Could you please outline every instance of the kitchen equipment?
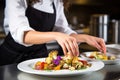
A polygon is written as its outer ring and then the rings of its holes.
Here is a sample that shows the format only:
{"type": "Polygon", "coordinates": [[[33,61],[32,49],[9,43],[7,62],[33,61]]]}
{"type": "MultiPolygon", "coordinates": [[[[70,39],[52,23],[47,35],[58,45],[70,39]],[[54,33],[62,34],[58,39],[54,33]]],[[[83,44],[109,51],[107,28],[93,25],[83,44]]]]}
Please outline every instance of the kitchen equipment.
{"type": "Polygon", "coordinates": [[[119,44],[120,42],[120,38],[119,33],[120,35],[120,21],[118,20],[113,19],[113,21],[112,19],[109,23],[109,41],[111,38],[112,43],[117,44],[119,44]]]}
{"type": "Polygon", "coordinates": [[[90,34],[97,37],[103,38],[105,41],[106,43],[108,40],[108,30],[109,20],[109,16],[106,14],[95,14],[91,16],[90,25],[90,34]]]}

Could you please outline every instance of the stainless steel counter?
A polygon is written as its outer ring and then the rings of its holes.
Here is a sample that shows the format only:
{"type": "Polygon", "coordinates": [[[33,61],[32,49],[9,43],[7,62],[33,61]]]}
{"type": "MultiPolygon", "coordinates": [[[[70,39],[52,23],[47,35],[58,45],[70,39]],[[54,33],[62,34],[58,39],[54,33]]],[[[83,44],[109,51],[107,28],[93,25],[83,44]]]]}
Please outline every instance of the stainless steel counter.
{"type": "Polygon", "coordinates": [[[13,65],[0,66],[0,80],[120,80],[120,65],[104,65],[106,66],[102,69],[98,71],[94,72],[84,75],[80,76],[80,75],[75,76],[63,77],[51,77],[36,75],[26,73],[22,72],[17,69],[17,64],[11,64],[13,65]]]}

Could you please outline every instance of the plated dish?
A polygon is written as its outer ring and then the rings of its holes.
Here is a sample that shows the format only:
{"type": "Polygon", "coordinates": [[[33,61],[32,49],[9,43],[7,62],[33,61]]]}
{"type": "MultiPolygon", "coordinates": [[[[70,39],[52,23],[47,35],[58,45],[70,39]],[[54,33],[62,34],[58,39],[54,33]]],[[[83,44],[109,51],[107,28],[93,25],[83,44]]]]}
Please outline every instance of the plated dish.
{"type": "Polygon", "coordinates": [[[90,72],[96,71],[102,69],[104,67],[104,63],[100,61],[90,62],[92,64],[91,67],[87,68],[88,69],[76,70],[66,70],[68,69],[64,70],[54,70],[50,71],[42,70],[37,70],[33,69],[33,67],[37,61],[45,61],[45,58],[38,58],[40,59],[35,59],[24,61],[18,64],[17,67],[18,69],[24,72],[34,74],[48,76],[57,76],[55,77],[60,76],[68,76],[81,75],[86,74],[90,72]]]}
{"type": "Polygon", "coordinates": [[[82,57],[93,60],[98,60],[102,61],[106,64],[116,64],[120,63],[120,57],[114,54],[108,52],[105,54],[100,52],[94,51],[92,52],[85,52],[81,54],[82,57]]]}
{"type": "Polygon", "coordinates": [[[82,57],[73,57],[69,55],[67,57],[59,56],[58,56],[56,51],[49,53],[48,57],[44,58],[33,59],[25,61],[22,62],[17,65],[18,69],[24,72],[28,73],[41,75],[48,76],[63,76],[67,75],[68,76],[79,75],[86,74],[90,72],[96,71],[102,69],[104,67],[104,63],[101,61],[90,61],[90,62],[86,60],[81,58],[82,57]]]}
{"type": "Polygon", "coordinates": [[[33,69],[38,70],[50,70],[48,71],[53,70],[61,70],[65,69],[70,70],[77,70],[86,69],[90,67],[91,67],[91,63],[87,62],[89,61],[84,60],[77,56],[72,56],[71,53],[68,52],[66,56],[60,56],[58,55],[58,51],[51,51],[48,56],[49,57],[46,57],[45,61],[37,61],[34,66],[33,69]]]}

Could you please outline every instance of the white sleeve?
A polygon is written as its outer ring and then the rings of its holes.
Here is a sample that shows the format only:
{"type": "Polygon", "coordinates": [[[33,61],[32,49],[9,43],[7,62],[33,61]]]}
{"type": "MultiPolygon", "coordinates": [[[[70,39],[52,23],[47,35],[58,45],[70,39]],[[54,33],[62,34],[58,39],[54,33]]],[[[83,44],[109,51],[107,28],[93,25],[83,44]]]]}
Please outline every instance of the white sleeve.
{"type": "Polygon", "coordinates": [[[6,21],[4,25],[5,25],[5,24],[9,26],[9,30],[14,40],[20,44],[24,45],[28,46],[27,45],[23,43],[23,38],[24,32],[30,30],[34,30],[30,27],[27,17],[25,15],[25,11],[26,9],[24,0],[6,0],[5,15],[5,21],[6,21]]]}
{"type": "Polygon", "coordinates": [[[55,26],[53,30],[53,31],[57,31],[62,32],[67,34],[76,33],[75,31],[74,31],[70,28],[64,13],[64,10],[63,3],[61,2],[57,3],[56,4],[56,13],[57,17],[56,15],[56,21],[55,26]]]}

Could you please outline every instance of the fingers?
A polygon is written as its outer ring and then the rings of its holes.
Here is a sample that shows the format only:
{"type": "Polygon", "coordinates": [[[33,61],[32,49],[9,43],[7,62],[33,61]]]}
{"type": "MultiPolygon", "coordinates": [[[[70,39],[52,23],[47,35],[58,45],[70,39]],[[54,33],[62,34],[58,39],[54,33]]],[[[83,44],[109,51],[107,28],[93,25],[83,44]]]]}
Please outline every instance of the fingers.
{"type": "Polygon", "coordinates": [[[99,41],[100,39],[99,44],[101,47],[102,52],[105,53],[106,53],[106,45],[103,39],[100,38],[99,41]]]}
{"type": "Polygon", "coordinates": [[[106,53],[106,48],[104,40],[101,38],[96,38],[96,40],[94,46],[100,51],[104,53],[106,53]]]}
{"type": "Polygon", "coordinates": [[[75,39],[71,38],[70,38],[66,40],[65,40],[64,44],[63,42],[61,46],[65,55],[67,55],[68,52],[70,52],[72,56],[78,56],[79,54],[78,44],[77,43],[75,39]]]}
{"type": "Polygon", "coordinates": [[[106,53],[106,48],[104,40],[101,38],[91,36],[87,36],[90,38],[88,40],[87,38],[87,43],[92,46],[96,47],[100,52],[106,53]]]}
{"type": "Polygon", "coordinates": [[[71,39],[66,42],[66,47],[68,51],[68,52],[72,53],[73,56],[77,56],[78,52],[77,54],[78,49],[78,45],[74,39],[71,40],[71,39]]]}
{"type": "Polygon", "coordinates": [[[76,39],[74,42],[73,40],[73,44],[75,47],[75,52],[76,56],[79,56],[79,49],[76,39]]]}
{"type": "Polygon", "coordinates": [[[64,44],[61,45],[64,55],[67,56],[67,50],[64,44]]]}

